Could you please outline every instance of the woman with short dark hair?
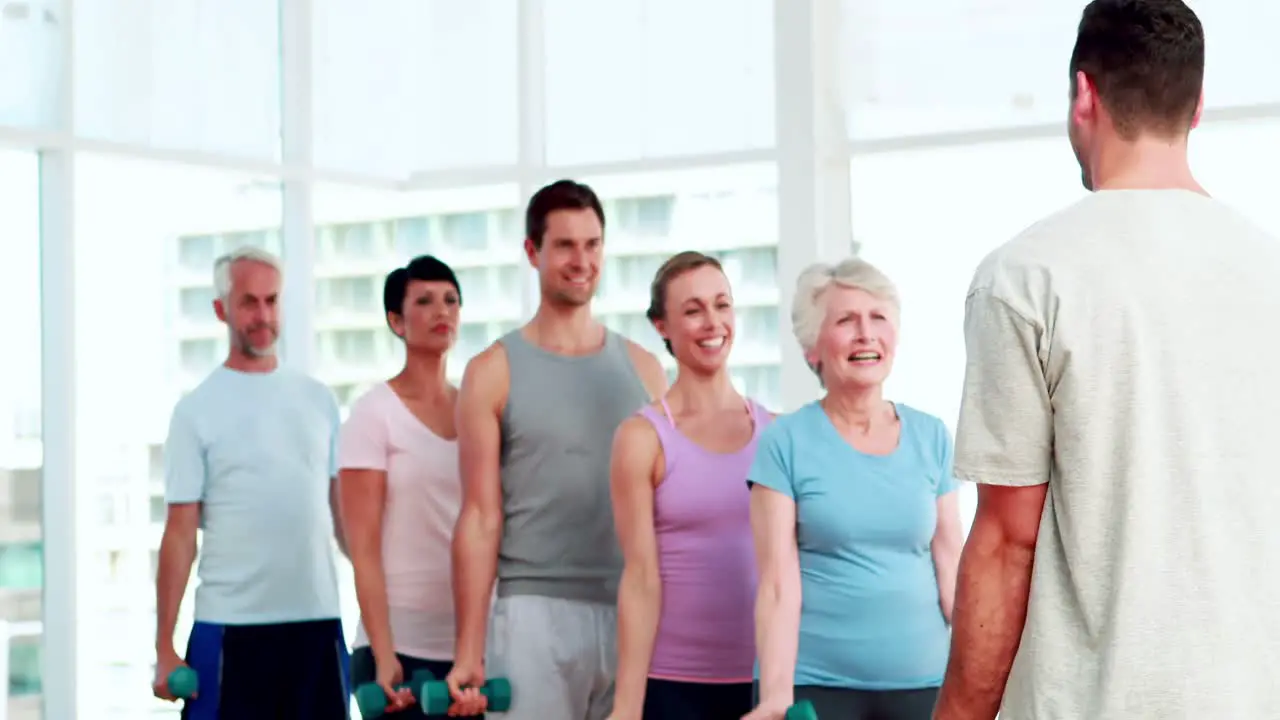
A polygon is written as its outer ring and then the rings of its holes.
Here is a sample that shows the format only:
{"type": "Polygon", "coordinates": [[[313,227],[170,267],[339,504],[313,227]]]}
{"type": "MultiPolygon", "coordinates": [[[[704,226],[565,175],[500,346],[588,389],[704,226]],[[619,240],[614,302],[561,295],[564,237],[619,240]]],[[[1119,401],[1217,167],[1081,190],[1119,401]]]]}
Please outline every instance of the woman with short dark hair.
{"type": "Polygon", "coordinates": [[[387,695],[387,709],[406,719],[423,717],[412,692],[396,688],[423,670],[442,680],[452,666],[455,628],[451,587],[450,542],[462,500],[454,417],[457,390],[446,378],[446,358],[456,339],[462,296],[454,271],[433,256],[421,256],[386,276],[384,304],[388,326],[405,344],[405,364],[398,375],[372,388],[354,404],[341,432],[339,457],[342,518],[362,617],[352,658],[353,686],[376,682],[387,695]]]}

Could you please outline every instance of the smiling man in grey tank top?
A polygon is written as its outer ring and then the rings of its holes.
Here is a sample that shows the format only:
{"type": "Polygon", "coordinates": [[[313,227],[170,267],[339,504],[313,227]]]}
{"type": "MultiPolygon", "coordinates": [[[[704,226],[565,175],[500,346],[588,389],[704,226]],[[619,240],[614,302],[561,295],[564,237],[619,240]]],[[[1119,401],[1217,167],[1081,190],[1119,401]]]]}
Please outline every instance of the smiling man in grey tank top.
{"type": "Polygon", "coordinates": [[[525,251],[540,280],[541,302],[533,319],[474,358],[465,371],[458,406],[459,451],[465,498],[453,541],[453,580],[458,632],[454,670],[448,678],[458,712],[476,712],[484,705],[476,691],[463,688],[481,685],[486,677],[507,677],[513,685],[514,701],[505,717],[515,720],[603,720],[611,711],[614,682],[616,593],[622,562],[612,522],[609,492],[609,463],[613,432],[621,422],[666,389],[666,376],[657,358],[634,343],[609,331],[592,317],[590,304],[599,280],[604,247],[604,214],[596,194],[585,185],[564,179],[540,189],[530,201],[526,215],[525,251]],[[495,578],[498,598],[489,616],[495,578]]]}

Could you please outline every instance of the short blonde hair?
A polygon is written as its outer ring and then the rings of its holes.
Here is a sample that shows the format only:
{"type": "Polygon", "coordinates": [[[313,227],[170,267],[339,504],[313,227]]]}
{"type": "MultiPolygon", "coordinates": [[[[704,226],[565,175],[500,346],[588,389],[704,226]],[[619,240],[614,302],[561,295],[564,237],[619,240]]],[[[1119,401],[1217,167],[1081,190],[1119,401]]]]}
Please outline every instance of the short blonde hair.
{"type": "Polygon", "coordinates": [[[834,286],[858,289],[891,303],[896,312],[901,309],[897,288],[887,276],[873,265],[854,256],[835,264],[820,263],[809,266],[802,272],[797,280],[791,311],[792,326],[795,337],[802,349],[806,351],[813,349],[817,342],[825,314],[822,299],[827,290],[834,286]]]}

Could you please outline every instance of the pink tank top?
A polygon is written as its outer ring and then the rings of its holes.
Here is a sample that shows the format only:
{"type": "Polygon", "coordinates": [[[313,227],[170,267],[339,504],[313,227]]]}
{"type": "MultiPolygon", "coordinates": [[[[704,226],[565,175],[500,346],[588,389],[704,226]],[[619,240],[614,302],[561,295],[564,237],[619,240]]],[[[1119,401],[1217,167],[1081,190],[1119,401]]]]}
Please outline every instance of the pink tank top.
{"type": "Polygon", "coordinates": [[[662,412],[648,405],[639,412],[655,426],[665,457],[665,475],[655,491],[654,518],[662,591],[662,607],[649,676],[660,679],[706,682],[748,682],[752,677],[755,657],[753,612],[757,585],[757,569],[749,518],[749,490],[746,480],[759,436],[771,415],[751,400],[747,403],[755,428],[751,440],[737,452],[719,453],[705,449],[677,430],[664,400],[662,412]]]}

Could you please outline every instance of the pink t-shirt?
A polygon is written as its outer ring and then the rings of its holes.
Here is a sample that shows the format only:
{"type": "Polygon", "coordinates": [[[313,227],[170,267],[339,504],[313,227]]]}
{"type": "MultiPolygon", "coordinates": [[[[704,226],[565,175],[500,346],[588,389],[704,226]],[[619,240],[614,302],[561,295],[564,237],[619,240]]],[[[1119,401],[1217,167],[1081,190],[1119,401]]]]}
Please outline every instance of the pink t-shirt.
{"type": "MultiPolygon", "coordinates": [[[[360,398],[352,407],[340,435],[339,466],[343,469],[370,469],[386,471],[387,489],[382,528],[382,558],[386,580],[391,632],[396,652],[428,660],[452,660],[454,645],[454,614],[451,589],[450,542],[461,504],[461,490],[456,441],[443,439],[420,422],[388,384],[380,383],[360,398]]],[[[358,630],[356,646],[369,644],[362,623],[358,630]]]]}

